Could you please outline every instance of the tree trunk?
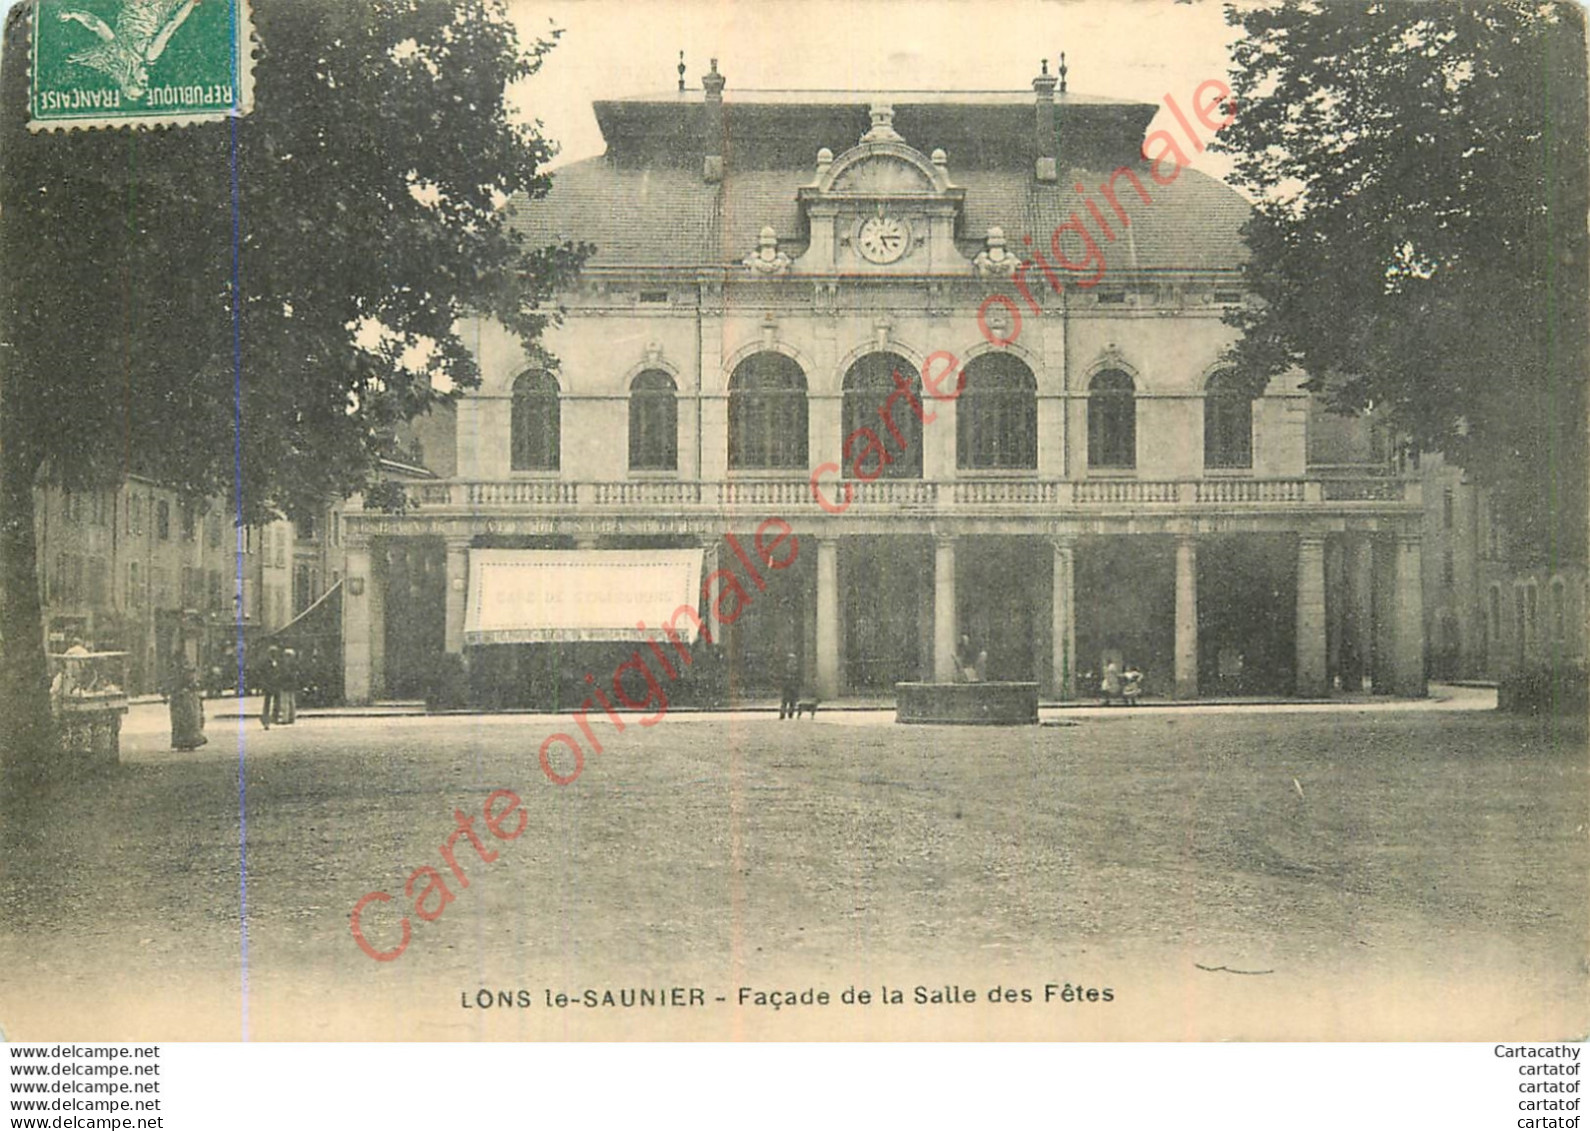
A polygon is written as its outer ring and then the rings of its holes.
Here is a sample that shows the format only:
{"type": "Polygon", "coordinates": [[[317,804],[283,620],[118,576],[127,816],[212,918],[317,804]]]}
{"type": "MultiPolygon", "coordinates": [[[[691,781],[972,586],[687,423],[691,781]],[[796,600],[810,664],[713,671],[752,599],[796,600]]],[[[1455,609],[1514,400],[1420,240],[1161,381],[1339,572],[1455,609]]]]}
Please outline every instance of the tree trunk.
{"type": "MultiPolygon", "coordinates": [[[[38,579],[33,487],[40,467],[40,452],[32,434],[34,416],[25,406],[30,375],[18,373],[15,345],[17,301],[13,272],[4,268],[26,252],[14,207],[0,207],[0,769],[7,787],[34,781],[56,763],[38,579]]],[[[18,137],[24,130],[28,70],[25,4],[12,9],[5,29],[3,78],[0,82],[0,194],[13,182],[8,173],[18,137]]]]}
{"type": "Polygon", "coordinates": [[[11,781],[34,779],[53,763],[54,742],[36,561],[33,485],[38,465],[29,445],[15,443],[15,415],[3,411],[8,387],[14,385],[17,376],[7,368],[0,371],[0,413],[6,421],[0,435],[0,551],[0,768],[11,781]]]}

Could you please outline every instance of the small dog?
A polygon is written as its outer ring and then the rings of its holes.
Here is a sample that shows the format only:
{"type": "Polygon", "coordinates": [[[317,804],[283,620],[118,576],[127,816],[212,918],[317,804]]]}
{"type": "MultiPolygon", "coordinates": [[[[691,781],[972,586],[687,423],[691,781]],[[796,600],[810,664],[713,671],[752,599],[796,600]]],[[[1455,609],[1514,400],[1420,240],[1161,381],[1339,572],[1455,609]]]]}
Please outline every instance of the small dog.
{"type": "Polygon", "coordinates": [[[804,697],[797,700],[794,718],[799,720],[803,712],[808,713],[814,720],[817,711],[819,702],[816,697],[804,697]]]}

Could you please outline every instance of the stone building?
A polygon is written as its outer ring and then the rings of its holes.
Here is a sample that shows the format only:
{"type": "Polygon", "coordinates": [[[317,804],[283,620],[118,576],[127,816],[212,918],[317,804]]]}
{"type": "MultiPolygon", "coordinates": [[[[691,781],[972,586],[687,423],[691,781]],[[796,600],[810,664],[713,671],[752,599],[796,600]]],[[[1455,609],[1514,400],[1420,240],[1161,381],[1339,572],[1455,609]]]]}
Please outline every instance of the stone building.
{"type": "Polygon", "coordinates": [[[775,689],[787,664],[821,697],[886,692],[897,679],[953,678],[959,653],[981,656],[987,678],[1038,680],[1052,697],[1090,695],[1110,658],[1142,667],[1151,694],[1321,694],[1339,685],[1419,695],[1424,685],[1420,483],[1397,475],[1359,422],[1325,415],[1293,379],[1248,397],[1220,364],[1234,333],[1221,314],[1240,297],[1242,197],[1184,164],[1223,121],[1217,82],[1174,101],[1181,130],[1148,132],[1159,105],[1079,96],[1046,70],[1017,92],[731,92],[714,64],[700,90],[596,103],[606,154],[556,171],[551,195],[514,213],[532,244],[588,240],[596,249],[540,359],[494,323],[469,326],[484,382],[446,417],[404,514],[347,513],[346,692],[355,701],[408,692],[450,654],[464,655],[476,695],[486,702],[557,702],[600,657],[526,621],[521,635],[473,633],[468,625],[495,598],[479,572],[490,555],[563,555],[599,566],[606,551],[700,549],[706,573],[735,568],[753,601],[722,600],[722,576],[699,612],[730,697],[775,689]],[[799,552],[777,576],[745,577],[743,558],[769,518],[789,525],[799,552]],[[534,672],[563,666],[555,694],[534,672]]]}
{"type": "Polygon", "coordinates": [[[279,631],[340,580],[342,565],[340,503],[306,524],[280,520],[239,531],[225,499],[215,498],[199,504],[184,501],[178,493],[140,476],[130,476],[116,487],[78,492],[45,485],[35,490],[35,529],[39,586],[47,650],[60,652],[80,638],[88,647],[127,652],[126,677],[130,694],[156,693],[165,687],[178,653],[202,670],[234,667],[236,636],[261,637],[279,631]]]}
{"type": "Polygon", "coordinates": [[[1585,563],[1562,556],[1546,564],[1520,565],[1508,536],[1506,517],[1490,492],[1472,483],[1460,468],[1428,454],[1421,461],[1425,515],[1424,579],[1427,651],[1431,678],[1501,681],[1515,672],[1585,666],[1590,604],[1585,563]]]}
{"type": "Polygon", "coordinates": [[[35,529],[41,600],[47,649],[58,652],[78,640],[91,647],[127,652],[127,688],[134,694],[154,692],[165,686],[174,659],[180,651],[194,664],[204,664],[236,616],[234,576],[237,572],[235,528],[219,499],[206,508],[186,503],[174,491],[133,475],[115,488],[80,491],[41,486],[35,493],[35,529]]]}

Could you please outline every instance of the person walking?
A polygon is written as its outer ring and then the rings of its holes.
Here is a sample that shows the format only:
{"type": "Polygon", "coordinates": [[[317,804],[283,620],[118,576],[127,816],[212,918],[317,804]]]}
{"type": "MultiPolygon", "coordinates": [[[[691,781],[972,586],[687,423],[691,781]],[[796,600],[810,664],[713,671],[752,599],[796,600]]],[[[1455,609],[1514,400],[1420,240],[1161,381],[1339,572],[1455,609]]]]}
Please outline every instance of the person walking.
{"type": "Polygon", "coordinates": [[[263,694],[261,721],[264,728],[268,730],[279,710],[279,702],[282,672],[278,648],[273,644],[268,648],[266,657],[260,669],[259,680],[263,694]]]}
{"type": "Polygon", "coordinates": [[[299,685],[299,678],[296,653],[294,649],[288,647],[282,655],[278,696],[280,707],[280,720],[283,725],[292,725],[296,720],[296,704],[299,685]]]}
{"type": "Polygon", "coordinates": [[[800,694],[801,674],[798,654],[792,651],[787,654],[781,684],[781,696],[779,710],[779,719],[795,718],[800,694]]]}

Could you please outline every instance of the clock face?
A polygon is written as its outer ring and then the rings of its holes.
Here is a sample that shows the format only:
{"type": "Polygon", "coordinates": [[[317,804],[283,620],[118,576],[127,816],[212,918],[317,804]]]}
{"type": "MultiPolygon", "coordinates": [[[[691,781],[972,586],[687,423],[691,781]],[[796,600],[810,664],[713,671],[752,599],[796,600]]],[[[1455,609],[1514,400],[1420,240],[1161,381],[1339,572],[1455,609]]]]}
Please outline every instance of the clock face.
{"type": "Polygon", "coordinates": [[[865,220],[858,229],[856,244],[861,255],[872,262],[882,264],[891,263],[901,258],[910,246],[910,232],[905,223],[891,216],[874,216],[865,220]]]}

